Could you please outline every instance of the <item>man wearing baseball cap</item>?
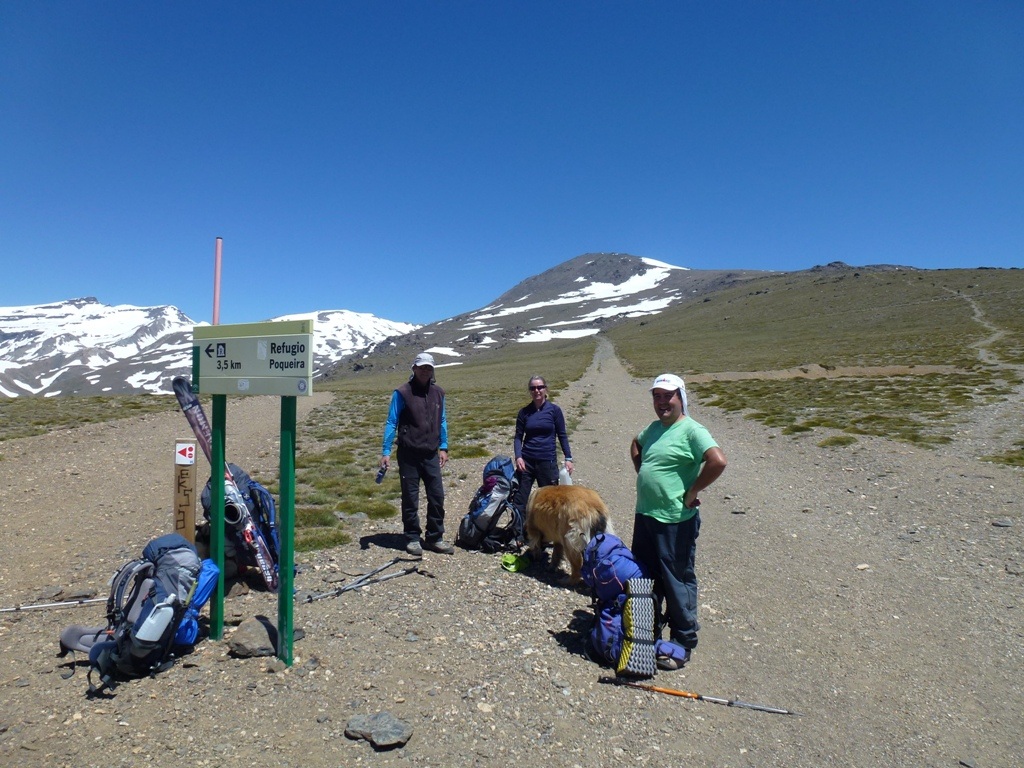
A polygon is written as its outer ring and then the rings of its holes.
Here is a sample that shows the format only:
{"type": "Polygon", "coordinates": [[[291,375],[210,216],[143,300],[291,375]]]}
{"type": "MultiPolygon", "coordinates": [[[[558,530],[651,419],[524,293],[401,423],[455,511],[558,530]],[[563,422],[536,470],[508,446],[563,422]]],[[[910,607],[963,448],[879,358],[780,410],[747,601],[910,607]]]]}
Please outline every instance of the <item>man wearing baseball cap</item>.
{"type": "Polygon", "coordinates": [[[455,548],[444,540],[444,491],[441,469],[447,462],[448,435],[445,407],[445,391],[434,382],[434,360],[431,354],[424,352],[417,355],[412,364],[412,374],[406,383],[394,390],[385,427],[382,451],[379,466],[385,471],[389,467],[392,444],[397,434],[403,528],[407,539],[406,552],[421,557],[424,548],[443,554],[452,554],[455,548]],[[418,514],[419,486],[422,479],[427,498],[426,529],[423,544],[420,539],[422,531],[418,514]]]}
{"type": "Polygon", "coordinates": [[[656,660],[660,669],[679,669],[689,661],[697,644],[697,598],[698,588],[695,570],[696,541],[700,530],[699,494],[721,475],[727,464],[726,457],[705,427],[689,417],[684,382],[678,375],[666,373],[657,377],[651,388],[653,405],[657,417],[632,440],[630,452],[637,475],[637,495],[632,552],[654,578],[657,595],[665,600],[671,640],[686,650],[683,659],[659,655],[656,660]]]}

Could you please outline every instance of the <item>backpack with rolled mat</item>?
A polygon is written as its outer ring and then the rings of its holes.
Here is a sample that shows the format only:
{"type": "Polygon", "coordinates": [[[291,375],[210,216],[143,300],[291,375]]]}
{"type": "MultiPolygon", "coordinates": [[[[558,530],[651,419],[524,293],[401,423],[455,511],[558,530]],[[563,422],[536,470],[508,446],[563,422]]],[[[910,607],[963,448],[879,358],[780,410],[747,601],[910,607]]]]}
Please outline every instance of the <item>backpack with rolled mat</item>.
{"type": "Polygon", "coordinates": [[[613,666],[617,675],[639,678],[650,678],[656,673],[658,656],[685,659],[685,651],[674,643],[656,637],[660,627],[653,590],[655,583],[627,546],[614,534],[600,533],[592,538],[584,551],[582,577],[592,592],[595,621],[587,637],[588,647],[598,662],[613,666]]]}
{"type": "MultiPolygon", "coordinates": [[[[274,570],[278,570],[280,555],[280,535],[275,502],[272,494],[245,470],[233,463],[228,462],[227,466],[252,519],[253,527],[249,528],[239,527],[238,523],[225,521],[225,576],[229,578],[254,568],[258,570],[260,566],[257,556],[257,550],[246,537],[250,535],[258,538],[269,554],[274,570]]],[[[201,554],[209,551],[212,496],[212,477],[207,482],[200,496],[205,521],[197,526],[196,539],[201,554]]]]}

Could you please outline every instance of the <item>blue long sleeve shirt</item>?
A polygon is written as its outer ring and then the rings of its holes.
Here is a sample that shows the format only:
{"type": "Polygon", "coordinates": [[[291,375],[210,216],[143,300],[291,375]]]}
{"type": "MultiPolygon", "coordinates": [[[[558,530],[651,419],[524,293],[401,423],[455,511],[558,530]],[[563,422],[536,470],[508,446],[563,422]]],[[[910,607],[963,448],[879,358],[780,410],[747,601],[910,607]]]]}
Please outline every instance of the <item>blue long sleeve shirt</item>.
{"type": "Polygon", "coordinates": [[[514,447],[515,457],[530,461],[557,461],[556,437],[566,461],[572,461],[572,456],[567,434],[563,413],[559,406],[546,400],[540,410],[536,409],[532,403],[520,410],[517,417],[514,447]]]}

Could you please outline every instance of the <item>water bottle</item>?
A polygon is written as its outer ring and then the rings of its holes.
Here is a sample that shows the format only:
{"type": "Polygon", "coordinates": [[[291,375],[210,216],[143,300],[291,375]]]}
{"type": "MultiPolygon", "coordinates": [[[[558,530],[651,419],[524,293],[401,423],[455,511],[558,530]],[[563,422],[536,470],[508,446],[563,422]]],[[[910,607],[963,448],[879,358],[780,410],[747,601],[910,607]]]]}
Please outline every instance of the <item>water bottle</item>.
{"type": "Polygon", "coordinates": [[[381,466],[376,474],[375,481],[377,484],[381,484],[384,478],[387,471],[387,466],[381,466]]]}
{"type": "Polygon", "coordinates": [[[163,601],[155,605],[149,615],[135,631],[134,635],[137,640],[147,642],[156,642],[160,640],[173,619],[177,598],[175,594],[171,594],[163,601]]]}
{"type": "Polygon", "coordinates": [[[563,465],[560,470],[559,474],[559,478],[558,485],[572,485],[573,483],[571,476],[568,471],[566,467],[563,465]]]}

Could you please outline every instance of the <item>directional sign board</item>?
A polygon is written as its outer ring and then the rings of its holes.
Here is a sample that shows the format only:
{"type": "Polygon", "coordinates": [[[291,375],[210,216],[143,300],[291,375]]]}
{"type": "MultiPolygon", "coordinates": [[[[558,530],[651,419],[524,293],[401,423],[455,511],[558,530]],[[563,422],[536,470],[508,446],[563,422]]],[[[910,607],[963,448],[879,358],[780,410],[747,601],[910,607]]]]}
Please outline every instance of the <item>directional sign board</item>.
{"type": "Polygon", "coordinates": [[[198,348],[199,368],[199,390],[205,394],[235,395],[240,394],[291,396],[312,394],[313,362],[313,320],[297,320],[233,325],[195,326],[193,330],[193,346],[198,348]]]}

